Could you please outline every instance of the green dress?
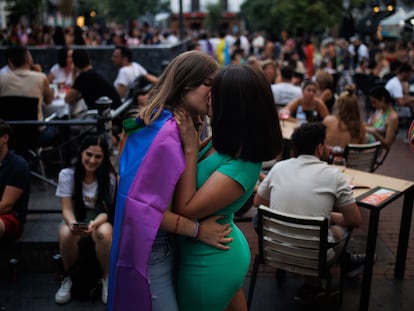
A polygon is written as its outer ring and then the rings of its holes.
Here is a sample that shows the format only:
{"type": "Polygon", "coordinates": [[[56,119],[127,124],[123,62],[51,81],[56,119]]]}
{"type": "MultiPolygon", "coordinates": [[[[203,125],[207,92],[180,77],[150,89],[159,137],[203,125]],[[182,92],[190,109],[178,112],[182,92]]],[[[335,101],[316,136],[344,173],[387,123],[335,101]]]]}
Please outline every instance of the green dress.
{"type": "MultiPolygon", "coordinates": [[[[230,177],[239,183],[245,191],[242,197],[214,214],[227,216],[219,222],[231,224],[232,230],[230,236],[234,239],[230,244],[230,251],[219,250],[200,242],[196,242],[191,239],[182,236],[178,237],[179,260],[179,266],[177,280],[177,294],[180,311],[193,310],[220,311],[227,307],[236,291],[241,288],[250,264],[250,249],[247,241],[241,231],[233,222],[234,213],[239,210],[251,195],[256,184],[261,168],[261,163],[256,163],[237,160],[216,152],[199,161],[197,169],[197,188],[201,187],[212,174],[217,171],[230,177]]],[[[211,147],[211,142],[199,153],[199,160],[211,147]]]]}

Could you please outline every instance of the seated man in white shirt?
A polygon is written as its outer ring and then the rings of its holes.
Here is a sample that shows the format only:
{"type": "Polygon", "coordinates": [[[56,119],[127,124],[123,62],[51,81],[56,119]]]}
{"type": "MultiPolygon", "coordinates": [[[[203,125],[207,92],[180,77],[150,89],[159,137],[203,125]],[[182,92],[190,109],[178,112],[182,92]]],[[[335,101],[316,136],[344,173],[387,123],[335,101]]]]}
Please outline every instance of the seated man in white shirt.
{"type": "Polygon", "coordinates": [[[396,105],[395,109],[399,117],[410,120],[414,117],[413,111],[414,103],[414,96],[411,96],[409,90],[409,82],[412,76],[413,71],[411,66],[407,63],[402,63],[397,71],[397,75],[392,78],[386,83],[385,87],[391,96],[394,100],[396,105]]]}
{"type": "MultiPolygon", "coordinates": [[[[362,221],[359,209],[355,202],[354,196],[344,176],[337,168],[329,165],[323,160],[327,159],[328,152],[324,143],[325,139],[326,127],[320,122],[302,124],[292,135],[291,141],[297,157],[277,162],[272,168],[269,173],[259,186],[254,201],[255,206],[262,204],[279,211],[305,216],[322,216],[330,219],[330,240],[335,241],[342,239],[347,227],[358,227],[362,221]]],[[[312,294],[319,295],[324,292],[319,279],[306,277],[304,286],[298,292],[295,298],[304,302],[308,298],[313,299],[312,294]]],[[[328,253],[328,257],[333,258],[335,254],[328,253]]]]}
{"type": "Polygon", "coordinates": [[[399,68],[396,76],[392,78],[386,83],[385,87],[393,98],[395,99],[396,103],[400,106],[408,106],[414,104],[414,97],[409,95],[409,90],[404,87],[408,86],[408,82],[412,76],[413,70],[411,66],[407,63],[403,63],[399,68]]]}
{"type": "Polygon", "coordinates": [[[117,46],[113,52],[112,57],[112,61],[114,65],[120,68],[117,76],[114,82],[114,85],[121,99],[125,100],[128,96],[129,91],[133,84],[133,83],[138,77],[143,76],[151,83],[155,84],[158,80],[158,78],[152,74],[148,73],[146,69],[136,62],[132,62],[132,51],[128,47],[124,46],[117,46]]]}
{"type": "Polygon", "coordinates": [[[302,97],[302,90],[300,87],[293,84],[292,80],[294,72],[291,66],[286,65],[281,68],[281,82],[271,85],[271,87],[275,102],[278,107],[284,107],[290,102],[298,98],[302,97]]]}

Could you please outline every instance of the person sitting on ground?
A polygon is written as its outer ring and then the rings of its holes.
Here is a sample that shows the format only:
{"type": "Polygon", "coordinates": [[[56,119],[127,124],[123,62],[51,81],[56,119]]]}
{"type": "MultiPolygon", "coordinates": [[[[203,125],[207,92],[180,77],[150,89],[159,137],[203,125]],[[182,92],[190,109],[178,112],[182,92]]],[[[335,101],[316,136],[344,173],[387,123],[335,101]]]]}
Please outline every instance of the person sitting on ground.
{"type": "Polygon", "coordinates": [[[394,141],[397,134],[399,121],[397,112],[394,109],[392,105],[393,100],[390,94],[384,86],[377,86],[372,88],[370,92],[369,97],[371,104],[375,109],[374,114],[369,118],[365,128],[368,134],[367,138],[367,142],[380,141],[383,147],[388,150],[394,141]]]}
{"type": "Polygon", "coordinates": [[[132,61],[132,53],[131,49],[125,46],[116,46],[113,52],[112,57],[112,61],[115,66],[120,67],[116,78],[114,82],[114,85],[121,99],[126,99],[128,96],[129,90],[133,85],[134,81],[138,78],[142,76],[146,78],[150,82],[154,84],[158,82],[158,78],[155,76],[147,72],[147,70],[138,63],[132,61]]]}
{"type": "Polygon", "coordinates": [[[66,94],[65,101],[70,104],[75,104],[82,98],[83,98],[88,109],[96,109],[96,100],[102,96],[106,96],[112,100],[111,108],[114,109],[121,105],[121,101],[115,87],[104,77],[94,69],[90,61],[89,55],[85,49],[78,49],[73,52],[72,56],[74,67],[79,71],[79,75],[76,78],[72,86],[66,94]]]}
{"type": "Polygon", "coordinates": [[[324,102],[320,99],[316,97],[316,92],[317,88],[315,82],[311,80],[305,80],[302,85],[302,90],[303,94],[302,97],[290,102],[286,107],[287,111],[289,112],[290,116],[294,117],[299,120],[301,119],[301,114],[305,114],[306,121],[309,122],[322,121],[325,117],[329,115],[329,111],[324,102]]]}
{"type": "MultiPolygon", "coordinates": [[[[305,123],[296,129],[292,135],[292,144],[297,157],[277,162],[260,185],[254,199],[254,205],[265,205],[278,211],[305,216],[320,216],[330,218],[329,241],[334,242],[342,239],[347,228],[360,226],[361,216],[352,191],[347,182],[344,175],[336,168],[326,163],[327,151],[325,140],[326,127],[320,122],[313,123],[305,123]]],[[[304,285],[297,293],[295,298],[301,301],[307,302],[311,299],[324,293],[320,280],[316,278],[306,277],[304,285]]],[[[340,244],[333,250],[328,251],[328,260],[333,260],[339,253],[339,248],[344,247],[340,244]]]]}
{"type": "Polygon", "coordinates": [[[9,241],[16,240],[22,235],[27,210],[30,191],[30,172],[27,162],[20,156],[9,150],[8,145],[9,138],[11,134],[11,127],[5,121],[0,119],[0,241],[9,241]]]}
{"type": "Polygon", "coordinates": [[[335,105],[335,114],[327,116],[323,121],[323,123],[326,127],[326,140],[325,142],[328,148],[339,147],[343,151],[346,145],[350,143],[356,144],[360,144],[364,143],[366,139],[365,134],[365,126],[361,119],[357,96],[355,96],[355,85],[349,85],[345,87],[345,91],[340,95],[335,105]]]}
{"type": "Polygon", "coordinates": [[[106,305],[108,292],[108,277],[110,249],[112,242],[112,225],[114,216],[115,200],[117,185],[117,175],[110,161],[110,155],[107,142],[103,136],[91,135],[84,138],[81,144],[79,158],[74,167],[62,169],[59,174],[59,178],[56,196],[61,197],[62,213],[64,221],[59,230],[59,238],[60,252],[62,256],[65,277],[55,296],[55,302],[59,304],[68,303],[71,299],[72,280],[67,274],[72,265],[77,261],[79,254],[78,241],[87,238],[91,238],[95,244],[96,255],[102,270],[102,302],[106,305]],[[78,226],[79,222],[87,222],[86,227],[78,226]]]}

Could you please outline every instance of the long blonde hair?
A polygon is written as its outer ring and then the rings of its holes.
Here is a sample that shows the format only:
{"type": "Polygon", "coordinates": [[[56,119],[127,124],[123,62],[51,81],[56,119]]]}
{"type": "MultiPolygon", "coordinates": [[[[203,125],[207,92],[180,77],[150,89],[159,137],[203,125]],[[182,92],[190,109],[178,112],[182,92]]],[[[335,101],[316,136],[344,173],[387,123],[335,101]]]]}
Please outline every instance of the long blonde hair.
{"type": "Polygon", "coordinates": [[[148,104],[140,113],[140,117],[147,125],[152,123],[160,114],[164,108],[168,108],[172,109],[182,104],[184,95],[190,90],[199,87],[206,79],[217,71],[218,66],[215,60],[205,53],[195,50],[181,53],[171,61],[161,76],[158,83],[151,89],[148,99],[148,104]]]}
{"type": "Polygon", "coordinates": [[[344,92],[340,95],[336,103],[335,107],[336,111],[336,115],[339,121],[338,126],[340,130],[349,131],[352,138],[359,138],[361,134],[361,119],[359,107],[357,98],[354,93],[355,93],[355,86],[351,85],[347,85],[344,92]]]}

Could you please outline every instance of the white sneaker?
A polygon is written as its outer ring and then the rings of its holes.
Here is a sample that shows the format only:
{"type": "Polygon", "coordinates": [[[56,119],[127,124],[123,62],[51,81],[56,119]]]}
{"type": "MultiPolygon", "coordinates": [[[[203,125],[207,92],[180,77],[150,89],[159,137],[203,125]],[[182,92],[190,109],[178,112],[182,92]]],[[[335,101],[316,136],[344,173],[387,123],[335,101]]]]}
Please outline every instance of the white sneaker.
{"type": "Polygon", "coordinates": [[[102,278],[102,292],[101,297],[102,301],[105,305],[107,304],[108,292],[108,278],[102,278]]]}
{"type": "Polygon", "coordinates": [[[58,304],[64,304],[68,303],[71,299],[71,294],[72,282],[69,276],[64,278],[58,291],[56,292],[55,297],[55,302],[58,304]]]}

